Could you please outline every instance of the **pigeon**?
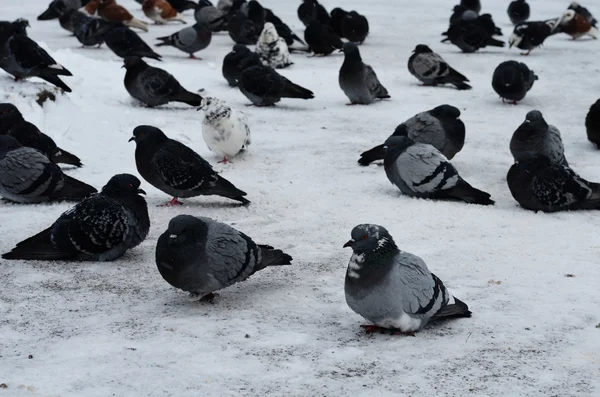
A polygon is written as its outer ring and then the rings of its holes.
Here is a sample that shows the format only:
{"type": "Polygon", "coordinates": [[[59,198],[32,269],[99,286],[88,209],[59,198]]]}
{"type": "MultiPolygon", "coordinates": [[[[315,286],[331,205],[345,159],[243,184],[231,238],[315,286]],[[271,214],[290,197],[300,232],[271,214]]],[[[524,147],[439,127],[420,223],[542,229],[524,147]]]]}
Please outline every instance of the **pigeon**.
{"type": "Polygon", "coordinates": [[[61,10],[61,14],[59,18],[59,23],[62,28],[67,31],[73,34],[75,33],[75,25],[74,23],[76,16],[82,13],[77,10],[69,9],[61,10]]]}
{"type": "Polygon", "coordinates": [[[195,107],[199,107],[203,97],[185,90],[173,76],[164,70],[150,66],[140,58],[136,56],[125,57],[123,67],[127,70],[124,81],[124,85],[131,96],[149,107],[159,106],[171,102],[182,102],[195,107]]]}
{"type": "Polygon", "coordinates": [[[251,133],[244,114],[230,107],[225,101],[212,97],[205,97],[199,109],[204,112],[202,127],[203,138],[209,149],[216,154],[223,157],[222,163],[227,163],[229,159],[248,147],[251,142],[251,133]]]}
{"type": "Polygon", "coordinates": [[[441,56],[434,52],[427,45],[419,44],[416,47],[408,61],[408,66],[409,72],[425,85],[431,85],[435,86],[443,84],[453,84],[457,89],[461,90],[472,89],[470,85],[466,84],[469,80],[463,75],[452,68],[441,56]]]}
{"type": "Polygon", "coordinates": [[[258,1],[254,0],[250,0],[248,3],[248,10],[247,14],[248,18],[254,23],[258,30],[262,32],[264,25],[266,21],[266,13],[263,7],[258,1]]]}
{"type": "Polygon", "coordinates": [[[519,161],[512,165],[507,174],[507,181],[509,189],[513,197],[522,208],[534,211],[553,212],[571,210],[600,210],[600,184],[587,181],[579,176],[565,164],[558,164],[543,156],[538,156],[519,161]]]}
{"type": "Polygon", "coordinates": [[[86,5],[90,0],[55,0],[51,1],[47,9],[41,14],[37,18],[37,20],[43,21],[55,19],[60,18],[64,11],[61,10],[76,10],[86,5]]]}
{"type": "Polygon", "coordinates": [[[481,5],[480,0],[460,0],[460,5],[464,7],[477,13],[481,12],[481,5]]]}
{"type": "Polygon", "coordinates": [[[375,72],[371,66],[363,63],[358,47],[355,43],[349,42],[343,45],[343,49],[345,57],[339,73],[339,83],[341,88],[349,99],[352,105],[357,104],[367,105],[374,102],[377,99],[391,98],[387,90],[379,81],[375,72]]]}
{"type": "Polygon", "coordinates": [[[416,142],[405,136],[391,136],[385,143],[387,151],[384,162],[384,167],[389,181],[401,190],[403,194],[413,197],[435,199],[451,199],[463,201],[470,204],[493,205],[494,203],[489,194],[473,187],[462,178],[454,167],[443,154],[431,145],[416,142]]]}
{"type": "Polygon", "coordinates": [[[450,42],[458,47],[465,53],[472,53],[487,46],[504,47],[504,42],[495,39],[488,31],[489,27],[484,25],[479,19],[474,20],[462,20],[448,29],[447,35],[450,42]]]}
{"type": "Polygon", "coordinates": [[[559,130],[554,126],[547,124],[543,117],[542,113],[536,110],[533,110],[527,113],[525,120],[517,129],[512,136],[510,143],[510,150],[516,162],[524,161],[533,157],[547,157],[551,162],[568,166],[564,153],[564,147],[559,130]]]}
{"type": "Polygon", "coordinates": [[[245,45],[252,45],[256,44],[261,31],[259,27],[254,24],[249,18],[240,11],[236,11],[228,22],[228,34],[235,43],[245,45]]]}
{"type": "Polygon", "coordinates": [[[194,56],[194,53],[202,50],[208,47],[212,39],[212,32],[208,26],[204,24],[197,23],[190,27],[187,27],[169,36],[156,38],[162,42],[156,45],[159,46],[172,46],[190,55],[189,58],[195,59],[199,59],[194,56]]]}
{"type": "Polygon", "coordinates": [[[586,129],[588,140],[594,144],[600,150],[600,98],[591,106],[589,111],[586,117],[585,122],[586,129]]]}
{"type": "Polygon", "coordinates": [[[256,48],[256,52],[259,56],[263,65],[273,68],[284,68],[293,64],[290,58],[288,47],[284,39],[280,38],[273,24],[268,22],[264,24],[264,27],[258,40],[256,48]]]}
{"type": "Polygon", "coordinates": [[[547,38],[552,35],[557,33],[558,19],[551,19],[544,21],[538,21],[524,22],[516,25],[508,41],[510,49],[514,46],[522,50],[526,50],[527,52],[521,55],[528,55],[534,49],[542,45],[547,38]]]}
{"type": "Polygon", "coordinates": [[[299,7],[297,11],[298,16],[301,22],[307,27],[311,22],[315,20],[319,21],[323,25],[330,25],[330,18],[329,14],[323,6],[316,0],[303,0],[303,3],[299,7]]]}
{"type": "Polygon", "coordinates": [[[369,31],[369,26],[367,18],[355,11],[349,11],[341,21],[340,26],[341,33],[340,37],[346,38],[350,42],[362,44],[368,35],[369,31]]]}
{"type": "Polygon", "coordinates": [[[98,8],[98,15],[108,21],[119,22],[126,26],[139,29],[148,32],[148,25],[144,22],[136,18],[126,9],[116,3],[116,0],[98,0],[97,6],[98,8]]]}
{"type": "Polygon", "coordinates": [[[322,24],[316,20],[312,20],[306,28],[304,35],[305,40],[308,46],[310,51],[317,55],[323,55],[323,56],[331,54],[336,49],[341,50],[343,46],[343,43],[341,39],[333,30],[331,26],[322,24]]]}
{"type": "Polygon", "coordinates": [[[240,78],[242,67],[246,68],[252,66],[261,66],[262,62],[259,55],[249,49],[245,46],[240,44],[233,45],[233,50],[224,57],[222,69],[222,74],[231,87],[236,87],[240,78]]]}
{"type": "Polygon", "coordinates": [[[313,92],[298,85],[292,82],[269,67],[265,66],[254,66],[246,67],[248,63],[253,61],[250,59],[245,59],[242,63],[242,71],[238,82],[238,86],[241,92],[256,106],[271,106],[278,102],[283,98],[287,98],[310,99],[315,98],[313,92]]]}
{"type": "Polygon", "coordinates": [[[523,63],[512,61],[504,61],[494,71],[492,82],[492,86],[495,92],[501,97],[503,102],[506,100],[510,101],[514,104],[523,99],[527,93],[532,87],[535,81],[539,77],[523,63]]]}
{"type": "Polygon", "coordinates": [[[337,8],[332,9],[330,17],[330,26],[331,26],[333,30],[338,36],[343,37],[341,26],[342,22],[346,16],[349,13],[341,8],[337,7],[337,8]]]}
{"type": "Polygon", "coordinates": [[[21,145],[33,148],[42,152],[55,163],[62,163],[81,167],[82,163],[78,157],[58,147],[53,139],[43,133],[32,123],[25,121],[21,113],[13,104],[7,103],[0,103],[0,135],[7,135],[16,139],[21,145]]]}
{"type": "MultiPolygon", "coordinates": [[[[392,136],[405,136],[419,143],[429,144],[441,152],[449,160],[453,158],[464,146],[466,132],[464,123],[459,118],[461,114],[460,110],[453,106],[445,104],[424,112],[417,114],[398,126],[395,130],[392,136]]],[[[361,154],[361,158],[358,160],[359,164],[365,166],[370,164],[371,162],[384,159],[386,152],[383,145],[379,145],[361,154]]]]}
{"type": "Polygon", "coordinates": [[[106,45],[119,57],[124,58],[130,56],[145,57],[161,61],[161,56],[155,52],[131,29],[125,26],[121,26],[112,29],[104,36],[106,45]]]}
{"type": "Polygon", "coordinates": [[[195,20],[199,23],[208,26],[212,32],[228,31],[228,25],[226,16],[226,12],[220,10],[212,5],[212,3],[208,0],[200,0],[196,8],[194,15],[195,20]]]}
{"type": "Polygon", "coordinates": [[[34,41],[25,35],[19,34],[10,36],[6,39],[2,37],[0,41],[0,68],[13,76],[17,81],[23,79],[31,77],[38,77],[58,87],[67,92],[73,92],[58,76],[72,76],[72,73],[58,63],[43,49],[34,41]]]}
{"type": "Polygon", "coordinates": [[[83,46],[96,46],[100,47],[105,41],[106,35],[112,30],[117,27],[123,26],[121,23],[108,21],[102,18],[90,17],[78,12],[73,18],[74,35],[83,46]]]}
{"type": "Polygon", "coordinates": [[[587,8],[583,7],[576,1],[572,1],[568,8],[569,9],[574,11],[578,14],[584,17],[591,26],[596,27],[598,22],[589,11],[587,8]]]}
{"type": "Polygon", "coordinates": [[[62,28],[74,34],[73,17],[78,13],[77,9],[81,7],[72,8],[67,5],[64,0],[53,0],[49,5],[47,10],[36,18],[39,20],[46,20],[59,19],[59,23],[62,28]]]}
{"type": "Polygon", "coordinates": [[[361,224],[353,228],[350,239],[343,247],[352,247],[353,253],[349,261],[345,279],[345,297],[349,308],[373,324],[360,326],[368,333],[379,332],[414,336],[414,332],[421,330],[431,321],[444,320],[452,318],[472,317],[467,305],[450,294],[440,279],[429,271],[424,261],[418,256],[399,250],[386,228],[373,224],[361,224]]]}
{"type": "Polygon", "coordinates": [[[172,7],[170,3],[166,0],[145,0],[142,4],[142,10],[146,16],[157,24],[165,24],[169,22],[175,21],[187,24],[183,16],[172,7]]]}
{"type": "Polygon", "coordinates": [[[248,278],[258,271],[270,266],[291,265],[292,257],[282,251],[267,245],[257,245],[250,237],[226,224],[204,217],[196,217],[189,215],[179,215],[170,220],[167,230],[158,238],[155,257],[158,269],[162,277],[172,286],[187,292],[200,300],[211,301],[216,296],[215,292],[248,278]]]}
{"type": "Polygon", "coordinates": [[[483,14],[479,16],[478,15],[477,21],[480,26],[491,36],[496,35],[502,36],[503,34],[500,28],[496,26],[492,18],[491,14],[483,14]]]}
{"type": "Polygon", "coordinates": [[[120,174],[112,177],[100,192],[85,199],[63,214],[47,229],[19,243],[9,252],[1,256],[5,259],[31,260],[104,261],[112,261],[122,256],[126,251],[139,245],[146,237],[149,231],[150,223],[146,201],[139,194],[145,194],[141,188],[139,179],[129,174],[120,174]]]}
{"type": "Polygon", "coordinates": [[[509,5],[507,11],[509,18],[514,25],[524,22],[530,17],[530,7],[526,0],[513,0],[509,5]]]}
{"type": "Polygon", "coordinates": [[[595,26],[595,22],[591,22],[584,16],[578,13],[572,9],[568,9],[562,16],[559,21],[559,23],[562,32],[567,34],[575,40],[584,36],[588,35],[594,39],[598,39],[599,31],[595,26]]]}
{"type": "Polygon", "coordinates": [[[186,198],[204,195],[216,195],[232,199],[246,205],[250,203],[245,197],[246,193],[238,189],[231,183],[215,172],[210,164],[190,148],[177,141],[168,138],[160,129],[150,126],[143,125],[135,128],[133,132],[133,137],[128,141],[136,141],[135,161],[138,171],[143,178],[156,188],[175,197],[166,205],[182,205],[178,198],[186,198]]]}
{"type": "Polygon", "coordinates": [[[287,24],[286,24],[269,9],[264,8],[265,14],[265,22],[269,22],[274,25],[276,30],[280,37],[284,39],[287,45],[290,46],[296,41],[304,45],[305,45],[304,41],[299,38],[289,27],[287,24]]]}

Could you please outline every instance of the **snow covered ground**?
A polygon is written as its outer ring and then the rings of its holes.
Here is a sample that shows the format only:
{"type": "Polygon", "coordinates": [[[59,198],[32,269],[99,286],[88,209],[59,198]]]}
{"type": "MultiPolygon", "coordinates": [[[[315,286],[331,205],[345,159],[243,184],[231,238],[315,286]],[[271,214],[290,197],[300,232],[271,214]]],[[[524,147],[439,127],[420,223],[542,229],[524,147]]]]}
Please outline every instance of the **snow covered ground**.
{"type": "MultiPolygon", "coordinates": [[[[85,167],[67,172],[99,188],[115,173],[136,173],[133,143],[126,143],[136,125],[151,124],[195,149],[249,196],[252,205],[240,209],[224,199],[210,197],[190,199],[180,208],[156,208],[170,198],[144,182],[153,227],[145,242],[114,263],[0,262],[0,382],[8,386],[0,396],[426,396],[600,396],[600,274],[597,212],[537,214],[520,209],[508,191],[504,177],[512,162],[508,147],[510,137],[530,109],[538,109],[561,130],[569,162],[584,178],[600,181],[600,154],[585,139],[584,117],[599,93],[599,42],[585,39],[574,43],[565,35],[553,37],[528,57],[521,57],[518,51],[494,48],[466,55],[453,46],[439,43],[453,4],[446,0],[323,0],[324,6],[359,10],[369,18],[372,33],[361,48],[364,61],[372,65],[393,98],[367,107],[349,106],[336,81],[343,54],[320,58],[293,55],[294,65],[280,73],[315,92],[314,100],[284,100],[275,108],[244,107],[248,100],[236,89],[229,88],[221,74],[221,61],[233,44],[227,34],[217,34],[198,62],[173,49],[160,47],[165,62],[154,63],[174,74],[186,88],[221,98],[247,113],[255,141],[246,155],[225,166],[204,146],[199,113],[181,103],[150,110],[137,106],[124,89],[122,62],[107,49],[84,49],[54,21],[40,22],[34,18],[45,9],[48,0],[0,1],[1,19],[29,18],[31,35],[75,75],[64,79],[74,92],[38,107],[33,94],[49,85],[38,80],[16,83],[0,70],[0,101],[14,102],[26,117],[66,149],[82,157],[85,167]],[[344,303],[343,283],[350,251],[342,248],[356,223],[378,223],[389,228],[400,248],[421,256],[457,297],[469,304],[474,317],[433,326],[412,337],[365,335],[359,326],[365,322],[344,303]],[[156,240],[173,216],[182,213],[212,217],[235,226],[258,241],[283,249],[294,257],[294,266],[264,270],[247,281],[224,290],[214,304],[189,302],[186,294],[171,287],[160,277],[153,259],[156,240]],[[400,196],[377,164],[363,169],[356,162],[361,152],[383,141],[405,118],[443,103],[459,106],[468,131],[465,147],[452,162],[467,181],[493,195],[495,207],[417,200],[400,196]],[[420,87],[405,66],[415,44],[429,45],[472,81],[473,91],[420,87]],[[511,59],[525,61],[540,77],[529,94],[519,106],[504,105],[491,89],[491,74],[498,63],[511,59]]],[[[50,225],[70,204],[25,206],[0,203],[0,252],[50,225]]],[[[296,15],[298,0],[262,0],[302,37],[303,28],[296,15]]],[[[531,0],[533,20],[560,16],[569,1],[531,0]]],[[[509,1],[483,0],[483,11],[491,13],[507,37],[512,30],[505,11],[509,1]]],[[[151,28],[143,37],[149,43],[181,28],[178,24],[151,28]]],[[[134,0],[121,0],[137,17],[144,17],[134,0]]],[[[596,3],[588,1],[591,12],[600,14],[596,3]]]]}

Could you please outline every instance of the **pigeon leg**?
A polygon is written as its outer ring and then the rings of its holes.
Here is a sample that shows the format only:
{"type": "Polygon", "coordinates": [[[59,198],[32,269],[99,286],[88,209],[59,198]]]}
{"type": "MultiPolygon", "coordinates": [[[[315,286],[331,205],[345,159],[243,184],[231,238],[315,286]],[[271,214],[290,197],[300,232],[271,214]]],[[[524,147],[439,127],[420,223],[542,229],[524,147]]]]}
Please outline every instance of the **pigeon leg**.
{"type": "Polygon", "coordinates": [[[353,106],[358,104],[356,103],[350,103],[346,104],[346,106],[353,106]]]}
{"type": "Polygon", "coordinates": [[[415,336],[414,332],[403,332],[397,329],[387,328],[381,327],[374,325],[369,324],[365,325],[361,325],[361,328],[365,329],[367,334],[371,334],[377,332],[384,334],[387,333],[391,335],[396,335],[415,336]]]}
{"type": "Polygon", "coordinates": [[[521,55],[526,56],[528,56],[530,54],[531,50],[529,50],[525,53],[521,53],[521,55]]]}
{"type": "Polygon", "coordinates": [[[199,60],[203,60],[201,58],[197,57],[193,54],[190,54],[189,59],[199,60]]]}
{"type": "Polygon", "coordinates": [[[517,105],[517,101],[515,100],[510,103],[513,105],[517,105]]]}
{"type": "Polygon", "coordinates": [[[177,197],[173,197],[170,201],[164,204],[158,206],[163,207],[167,206],[166,207],[179,205],[183,205],[183,203],[179,201],[177,197]]]}
{"type": "Polygon", "coordinates": [[[195,302],[205,302],[214,303],[215,297],[216,299],[219,295],[216,293],[210,293],[206,295],[202,296],[201,296],[197,293],[190,293],[189,298],[190,301],[195,302]]]}
{"type": "Polygon", "coordinates": [[[217,162],[220,163],[225,164],[230,163],[232,162],[228,160],[227,157],[224,157],[223,160],[217,162]]]}

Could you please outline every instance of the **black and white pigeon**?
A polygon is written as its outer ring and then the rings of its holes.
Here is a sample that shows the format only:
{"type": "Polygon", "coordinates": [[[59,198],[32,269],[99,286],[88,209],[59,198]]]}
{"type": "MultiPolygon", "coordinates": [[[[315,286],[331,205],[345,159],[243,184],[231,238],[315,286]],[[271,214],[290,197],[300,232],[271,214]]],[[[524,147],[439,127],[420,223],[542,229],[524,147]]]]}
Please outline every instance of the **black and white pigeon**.
{"type": "Polygon", "coordinates": [[[161,61],[161,56],[155,52],[131,29],[125,26],[112,28],[105,36],[105,43],[116,55],[122,58],[133,56],[144,57],[158,60],[161,61]]]}
{"type": "Polygon", "coordinates": [[[343,43],[341,39],[329,25],[325,25],[316,20],[312,20],[306,28],[304,34],[304,38],[310,51],[316,55],[321,55],[325,56],[330,54],[335,50],[341,50],[343,46],[343,43]]]}
{"type": "Polygon", "coordinates": [[[135,161],[138,171],[145,180],[158,189],[174,197],[167,205],[181,205],[177,198],[186,198],[204,195],[217,195],[238,201],[245,205],[251,203],[245,197],[246,193],[240,190],[213,170],[212,166],[192,149],[177,141],[168,138],[160,129],[150,126],[143,125],[135,128],[129,141],[136,141],[135,161]]]}
{"type": "Polygon", "coordinates": [[[198,24],[199,23],[208,26],[210,30],[214,32],[226,31],[228,30],[227,13],[213,6],[209,0],[200,0],[197,5],[195,10],[194,17],[198,24]]]}
{"type": "Polygon", "coordinates": [[[271,266],[291,265],[292,257],[282,251],[267,245],[257,245],[250,237],[226,224],[204,217],[196,217],[189,215],[179,215],[170,220],[167,230],[158,239],[155,254],[156,263],[161,276],[172,286],[187,292],[200,300],[212,300],[216,296],[215,292],[247,279],[258,271],[271,266]]]}
{"type": "Polygon", "coordinates": [[[187,27],[169,36],[156,38],[162,42],[156,45],[159,46],[172,46],[190,55],[188,57],[196,60],[195,53],[208,47],[212,39],[212,32],[208,26],[208,25],[197,23],[192,26],[187,27]]]}
{"type": "Polygon", "coordinates": [[[350,239],[343,247],[352,247],[353,253],[349,261],[345,278],[345,295],[348,306],[354,311],[372,324],[360,326],[368,333],[377,332],[395,334],[403,334],[412,336],[432,321],[472,316],[466,304],[450,294],[440,279],[429,271],[424,261],[418,256],[399,250],[391,235],[384,227],[373,224],[361,224],[353,228],[350,239]]]}
{"type": "Polygon", "coordinates": [[[185,90],[173,76],[164,70],[150,66],[139,57],[135,56],[125,57],[123,67],[127,70],[125,75],[124,84],[129,94],[134,98],[150,107],[159,106],[171,102],[182,102],[195,107],[199,107],[202,99],[201,96],[185,90]]]}
{"type": "Polygon", "coordinates": [[[447,32],[448,40],[466,53],[472,53],[488,46],[499,47],[504,47],[504,42],[498,40],[493,37],[494,33],[489,33],[489,26],[481,22],[479,18],[472,20],[461,20],[457,23],[449,28],[447,32]]]}
{"type": "Polygon", "coordinates": [[[297,13],[300,20],[307,27],[312,21],[316,20],[325,25],[330,25],[330,16],[326,9],[316,0],[303,0],[302,4],[298,7],[297,13]]]}
{"type": "Polygon", "coordinates": [[[115,28],[124,26],[119,22],[108,21],[102,18],[88,16],[78,11],[78,14],[73,16],[74,35],[83,46],[96,46],[100,47],[105,41],[105,38],[108,33],[115,28]]]}
{"type": "Polygon", "coordinates": [[[503,62],[495,69],[492,81],[492,86],[495,92],[501,97],[503,102],[506,100],[516,104],[525,97],[527,93],[532,87],[535,81],[538,80],[538,76],[523,63],[511,60],[503,62]]]}
{"type": "Polygon", "coordinates": [[[235,43],[245,45],[254,45],[257,41],[262,29],[253,22],[241,11],[236,11],[230,19],[228,23],[228,31],[229,35],[235,43]]]}
{"type": "MultiPolygon", "coordinates": [[[[394,132],[391,136],[405,136],[417,142],[431,145],[438,150],[448,159],[452,159],[464,146],[466,131],[464,123],[460,119],[461,112],[458,108],[445,104],[432,109],[418,114],[410,118],[403,123],[397,126],[394,132]]],[[[358,161],[360,165],[366,166],[375,161],[384,159],[386,154],[383,143],[363,153],[358,161]]]]}
{"type": "Polygon", "coordinates": [[[349,11],[344,17],[341,21],[340,25],[341,37],[345,38],[350,42],[362,44],[365,40],[368,35],[369,31],[369,26],[367,18],[355,11],[349,11]]]}
{"type": "Polygon", "coordinates": [[[542,45],[548,37],[559,32],[559,18],[555,18],[544,21],[538,21],[524,22],[516,25],[508,41],[510,49],[514,46],[522,50],[526,50],[527,52],[521,55],[528,55],[534,49],[542,45]]]}
{"type": "Polygon", "coordinates": [[[450,199],[463,201],[470,204],[493,205],[494,201],[490,199],[490,194],[475,188],[461,178],[457,171],[444,155],[434,147],[428,144],[418,143],[405,136],[391,136],[386,142],[386,155],[384,161],[384,167],[389,181],[401,190],[403,194],[413,197],[431,199],[450,199]]]}
{"type": "Polygon", "coordinates": [[[256,52],[259,56],[263,65],[278,69],[287,67],[293,64],[290,58],[288,46],[284,39],[279,36],[275,27],[272,23],[266,22],[257,43],[256,52]]]}
{"type": "Polygon", "coordinates": [[[540,111],[534,110],[527,113],[525,120],[517,129],[512,136],[510,143],[510,150],[516,163],[522,161],[536,157],[543,157],[548,158],[551,162],[568,166],[568,163],[565,157],[563,144],[560,132],[555,126],[548,125],[540,111]]]}
{"type": "Polygon", "coordinates": [[[313,92],[294,83],[271,68],[266,66],[255,66],[245,67],[245,63],[252,62],[252,60],[246,60],[242,62],[242,70],[238,83],[238,87],[243,94],[256,106],[271,106],[278,102],[283,98],[311,99],[314,98],[313,92]]]}
{"type": "Polygon", "coordinates": [[[290,46],[296,41],[304,45],[305,45],[304,41],[299,38],[290,28],[287,24],[286,24],[269,9],[264,7],[265,15],[265,22],[269,22],[273,24],[278,33],[280,37],[284,39],[287,45],[290,46]]]}
{"type": "Polygon", "coordinates": [[[481,12],[481,5],[480,0],[460,0],[460,5],[464,7],[477,13],[481,12]]]}
{"type": "Polygon", "coordinates": [[[358,46],[354,43],[348,42],[343,45],[345,57],[339,73],[339,83],[341,88],[349,99],[351,105],[357,104],[361,104],[365,105],[373,103],[376,99],[382,99],[391,98],[387,90],[379,81],[375,72],[371,66],[363,63],[358,46]]]}
{"type": "Polygon", "coordinates": [[[262,62],[259,55],[252,51],[244,45],[238,44],[233,46],[233,50],[224,57],[222,68],[222,74],[231,87],[237,87],[241,73],[244,68],[255,66],[261,66],[262,62]]]}
{"type": "Polygon", "coordinates": [[[0,103],[0,135],[7,135],[16,139],[21,145],[33,148],[42,152],[55,163],[59,163],[71,165],[78,167],[82,166],[81,160],[77,156],[72,154],[57,146],[53,139],[39,130],[35,125],[25,120],[17,107],[10,103],[0,103]]]}
{"type": "Polygon", "coordinates": [[[21,203],[36,203],[50,201],[79,201],[92,194],[98,192],[95,188],[64,174],[60,168],[43,153],[35,149],[23,146],[13,137],[5,135],[0,135],[0,196],[10,201],[21,203]]]}
{"type": "Polygon", "coordinates": [[[600,210],[600,184],[587,181],[579,176],[565,164],[558,164],[545,157],[532,157],[525,160],[519,161],[512,165],[507,174],[507,183],[513,197],[519,204],[523,208],[534,211],[553,212],[571,210],[600,210]]]}
{"type": "Polygon", "coordinates": [[[101,261],[112,261],[120,257],[128,250],[137,246],[144,241],[149,231],[150,223],[146,201],[139,194],[145,194],[141,188],[139,179],[129,174],[120,174],[112,177],[100,192],[85,199],[63,214],[47,229],[19,243],[9,252],[1,256],[5,259],[32,260],[101,261]]]}
{"type": "Polygon", "coordinates": [[[514,25],[524,22],[530,17],[530,5],[524,0],[513,0],[509,5],[507,11],[509,18],[514,25]]]}
{"type": "Polygon", "coordinates": [[[470,81],[466,77],[451,67],[441,56],[434,52],[427,45],[419,44],[416,47],[408,61],[408,66],[409,72],[425,85],[432,85],[434,86],[446,84],[453,84],[457,89],[462,90],[473,88],[465,82],[470,81]]]}
{"type": "Polygon", "coordinates": [[[591,106],[585,120],[586,131],[588,140],[594,144],[600,150],[600,98],[591,106]]]}

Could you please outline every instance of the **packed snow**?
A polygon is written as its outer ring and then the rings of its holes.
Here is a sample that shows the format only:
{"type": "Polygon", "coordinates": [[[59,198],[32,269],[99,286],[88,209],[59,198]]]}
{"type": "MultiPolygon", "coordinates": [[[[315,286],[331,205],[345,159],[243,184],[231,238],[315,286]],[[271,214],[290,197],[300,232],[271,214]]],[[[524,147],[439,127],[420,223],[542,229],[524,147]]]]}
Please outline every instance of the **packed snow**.
{"type": "MultiPolygon", "coordinates": [[[[17,82],[0,71],[0,101],[14,103],[29,120],[84,162],[84,167],[65,172],[100,189],[114,173],[136,173],[133,144],[127,142],[135,125],[150,124],[195,149],[229,180],[247,193],[252,205],[243,208],[216,196],[186,199],[183,207],[156,207],[171,198],[144,182],[152,225],[146,241],[113,263],[87,263],[0,261],[0,385],[0,396],[426,396],[600,396],[600,284],[597,212],[535,213],[521,209],[510,195],[504,178],[513,160],[508,149],[510,137],[529,110],[540,109],[549,123],[560,128],[570,166],[586,179],[600,182],[600,154],[585,138],[584,117],[598,97],[599,41],[556,35],[526,58],[516,49],[490,48],[464,55],[455,46],[440,43],[454,3],[444,0],[322,0],[326,8],[356,9],[369,19],[370,35],[360,48],[364,61],[373,67],[392,98],[367,106],[350,106],[337,81],[344,54],[320,57],[292,54],[294,65],[278,72],[315,93],[314,100],[285,99],[272,108],[246,107],[247,99],[235,88],[229,88],[221,74],[221,61],[234,44],[226,33],[215,34],[209,47],[196,55],[203,60],[191,60],[175,48],[159,47],[164,62],[148,62],[172,73],[189,90],[222,99],[246,114],[254,141],[247,152],[224,166],[202,141],[201,114],[183,103],[148,109],[135,102],[123,87],[122,61],[106,48],[84,48],[55,21],[36,21],[49,0],[0,1],[1,19],[28,18],[32,24],[28,34],[75,75],[63,79],[74,91],[38,106],[35,93],[52,86],[38,79],[17,82]],[[469,305],[474,317],[432,325],[413,336],[366,335],[359,326],[366,322],[346,306],[343,284],[351,251],[341,248],[359,222],[385,225],[401,249],[421,256],[452,293],[469,305]],[[181,213],[210,217],[234,226],[260,243],[272,245],[294,256],[293,266],[267,269],[223,291],[213,303],[191,302],[186,294],[169,286],[159,275],[153,258],[156,241],[172,217],[181,213]],[[359,153],[380,143],[405,119],[445,102],[460,108],[467,130],[465,148],[451,161],[469,183],[492,194],[497,205],[490,207],[407,198],[388,182],[381,165],[358,166],[359,153]],[[405,66],[414,46],[427,44],[470,80],[474,89],[460,92],[450,87],[421,87],[405,66]],[[523,60],[540,78],[518,106],[503,104],[491,88],[492,71],[502,60],[523,60]]],[[[18,242],[47,227],[73,204],[19,205],[0,202],[0,252],[7,252],[18,242]]],[[[300,0],[260,0],[302,37],[304,27],[295,15],[300,0]]],[[[559,16],[568,6],[568,0],[530,0],[533,21],[559,16]]],[[[507,39],[512,30],[506,11],[509,1],[483,0],[483,12],[491,13],[507,39]]],[[[181,24],[168,24],[139,35],[148,43],[181,29],[181,24]]],[[[136,17],[146,20],[136,1],[120,0],[136,17]]],[[[594,0],[582,4],[600,16],[594,0]]],[[[193,16],[188,10],[184,18],[193,24],[193,16]]]]}

